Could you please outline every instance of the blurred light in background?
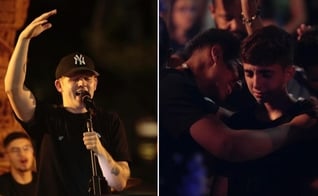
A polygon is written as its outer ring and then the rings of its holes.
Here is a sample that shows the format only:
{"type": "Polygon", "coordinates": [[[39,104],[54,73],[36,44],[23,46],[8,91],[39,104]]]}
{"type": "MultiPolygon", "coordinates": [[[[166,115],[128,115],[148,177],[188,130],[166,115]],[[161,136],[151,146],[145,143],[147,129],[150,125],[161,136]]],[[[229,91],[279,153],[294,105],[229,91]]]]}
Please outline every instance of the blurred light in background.
{"type": "Polygon", "coordinates": [[[137,122],[136,127],[136,134],[139,138],[139,142],[137,147],[137,151],[140,158],[147,161],[155,161],[157,156],[157,125],[156,121],[152,120],[141,120],[137,122]]]}

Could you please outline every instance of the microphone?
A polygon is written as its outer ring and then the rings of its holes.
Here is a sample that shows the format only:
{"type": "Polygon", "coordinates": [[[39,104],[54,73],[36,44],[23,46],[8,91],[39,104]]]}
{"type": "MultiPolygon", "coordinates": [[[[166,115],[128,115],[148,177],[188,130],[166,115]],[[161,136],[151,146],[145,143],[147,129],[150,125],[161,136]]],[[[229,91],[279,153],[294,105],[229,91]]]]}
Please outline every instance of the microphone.
{"type": "Polygon", "coordinates": [[[81,96],[81,99],[85,106],[87,110],[91,112],[92,113],[94,113],[96,109],[95,105],[88,91],[79,91],[81,92],[77,92],[75,93],[81,96]]]}

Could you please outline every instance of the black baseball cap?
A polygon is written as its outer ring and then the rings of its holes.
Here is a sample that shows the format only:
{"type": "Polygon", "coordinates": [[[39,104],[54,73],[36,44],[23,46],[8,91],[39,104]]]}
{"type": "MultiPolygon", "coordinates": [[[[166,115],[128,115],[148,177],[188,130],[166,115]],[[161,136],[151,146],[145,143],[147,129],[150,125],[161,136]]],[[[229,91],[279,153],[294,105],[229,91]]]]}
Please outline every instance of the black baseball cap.
{"type": "Polygon", "coordinates": [[[67,55],[61,59],[56,69],[55,76],[56,80],[57,79],[63,76],[70,76],[75,73],[78,72],[91,72],[95,75],[97,76],[100,74],[95,70],[95,66],[93,60],[89,57],[81,53],[76,52],[68,55],[67,55]]]}

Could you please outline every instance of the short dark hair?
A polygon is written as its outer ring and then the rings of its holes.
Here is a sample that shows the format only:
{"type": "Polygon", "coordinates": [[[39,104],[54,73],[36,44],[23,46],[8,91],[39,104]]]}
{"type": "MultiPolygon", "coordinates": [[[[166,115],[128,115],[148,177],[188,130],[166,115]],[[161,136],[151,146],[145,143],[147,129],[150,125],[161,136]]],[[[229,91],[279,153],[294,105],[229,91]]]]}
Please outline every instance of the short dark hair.
{"type": "Polygon", "coordinates": [[[212,28],[200,33],[188,42],[184,50],[184,53],[187,58],[189,58],[195,50],[208,46],[216,45],[216,44],[220,45],[223,50],[223,59],[224,61],[236,59],[239,57],[240,42],[238,38],[237,38],[230,32],[226,30],[212,28]]]}
{"type": "Polygon", "coordinates": [[[301,38],[297,43],[295,53],[295,64],[302,67],[306,70],[308,67],[317,66],[318,66],[318,60],[317,56],[318,52],[318,29],[314,27],[314,29],[304,33],[301,38]]]}
{"type": "Polygon", "coordinates": [[[3,147],[5,148],[14,140],[24,138],[30,140],[31,144],[32,143],[30,137],[25,133],[21,131],[15,131],[10,133],[4,138],[3,143],[3,147]]]}
{"type": "Polygon", "coordinates": [[[284,67],[288,66],[293,64],[294,48],[294,42],[291,35],[282,29],[278,27],[274,26],[268,26],[257,30],[251,35],[244,39],[241,45],[241,57],[243,63],[248,63],[254,65],[261,66],[265,66],[274,64],[278,64],[284,67]]]}

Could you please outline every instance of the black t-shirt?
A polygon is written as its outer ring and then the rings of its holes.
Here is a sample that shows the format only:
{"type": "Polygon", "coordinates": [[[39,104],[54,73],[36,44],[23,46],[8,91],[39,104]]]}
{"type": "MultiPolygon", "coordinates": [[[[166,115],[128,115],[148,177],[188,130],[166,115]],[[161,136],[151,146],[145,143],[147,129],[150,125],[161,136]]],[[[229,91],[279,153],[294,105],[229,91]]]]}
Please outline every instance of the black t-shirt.
{"type": "MultiPolygon", "coordinates": [[[[56,196],[71,196],[75,195],[80,196],[88,195],[89,181],[92,175],[91,168],[90,153],[86,148],[83,142],[83,132],[87,132],[87,127],[86,122],[89,117],[89,113],[78,114],[70,113],[64,107],[49,106],[41,103],[37,103],[34,117],[30,122],[26,123],[21,122],[25,129],[36,142],[37,146],[41,146],[38,153],[38,174],[37,195],[56,196]]],[[[123,124],[117,114],[97,110],[96,115],[92,117],[93,126],[93,130],[99,134],[101,143],[116,161],[130,161],[130,156],[128,150],[127,140],[123,124]]],[[[97,168],[100,176],[102,176],[100,168],[96,158],[97,168]]]]}
{"type": "Polygon", "coordinates": [[[159,86],[160,89],[159,116],[160,162],[160,180],[160,193],[164,195],[183,195],[186,193],[190,196],[192,192],[197,194],[205,185],[206,178],[211,174],[209,168],[213,166],[212,156],[205,151],[199,144],[194,141],[189,132],[191,125],[206,115],[217,111],[217,105],[211,100],[203,96],[200,92],[197,86],[194,77],[189,69],[181,70],[167,69],[162,72],[159,86]]]}
{"type": "MultiPolygon", "coordinates": [[[[294,196],[309,195],[309,182],[317,173],[317,160],[315,157],[315,153],[317,146],[315,141],[306,141],[287,146],[263,158],[258,159],[241,163],[236,163],[231,165],[229,179],[229,196],[238,196],[242,195],[247,196],[278,196],[282,195],[294,196]]],[[[252,107],[237,113],[232,116],[227,123],[231,128],[238,129],[262,129],[274,127],[290,121],[295,116],[303,111],[306,111],[308,106],[305,101],[298,101],[291,106],[280,118],[272,121],[261,121],[256,116],[256,107],[252,107]]]]}
{"type": "Polygon", "coordinates": [[[33,175],[32,181],[30,183],[26,184],[20,184],[15,181],[11,174],[12,173],[7,173],[0,176],[0,196],[35,196],[36,180],[36,175],[35,173],[31,174],[33,175]]]}

